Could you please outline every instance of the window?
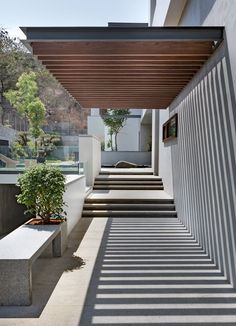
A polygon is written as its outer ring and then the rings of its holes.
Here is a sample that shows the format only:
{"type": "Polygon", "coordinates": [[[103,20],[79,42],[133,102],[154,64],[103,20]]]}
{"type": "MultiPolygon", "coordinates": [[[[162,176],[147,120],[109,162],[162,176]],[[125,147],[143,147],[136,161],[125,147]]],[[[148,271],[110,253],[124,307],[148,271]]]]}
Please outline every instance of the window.
{"type": "Polygon", "coordinates": [[[171,117],[168,121],[163,124],[163,134],[162,138],[163,142],[165,142],[175,138],[177,138],[178,120],[178,116],[176,113],[175,115],[171,117]]]}

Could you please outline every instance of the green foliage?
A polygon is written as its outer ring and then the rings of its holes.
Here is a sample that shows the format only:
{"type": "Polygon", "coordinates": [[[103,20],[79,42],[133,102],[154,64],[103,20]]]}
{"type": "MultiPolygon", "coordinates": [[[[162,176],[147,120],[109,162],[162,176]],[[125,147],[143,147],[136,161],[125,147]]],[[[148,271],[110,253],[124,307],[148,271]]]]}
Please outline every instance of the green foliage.
{"type": "Polygon", "coordinates": [[[56,149],[57,145],[61,142],[61,137],[55,134],[43,134],[39,139],[38,143],[38,147],[40,151],[44,153],[43,157],[49,156],[52,151],[56,149]]]}
{"type": "Polygon", "coordinates": [[[110,138],[107,142],[107,148],[111,148],[111,150],[113,145],[112,142],[112,138],[110,138]]]}
{"type": "Polygon", "coordinates": [[[115,149],[117,152],[117,136],[119,132],[124,126],[127,119],[130,113],[129,109],[107,109],[105,113],[102,116],[104,123],[108,128],[108,131],[111,137],[110,136],[110,141],[112,150],[113,150],[112,141],[112,135],[115,135],[115,149]]]}
{"type": "Polygon", "coordinates": [[[40,65],[34,58],[30,53],[26,52],[26,50],[22,44],[14,38],[11,38],[6,30],[0,27],[0,98],[4,92],[12,88],[14,88],[17,80],[22,73],[27,71],[41,69],[40,65]]]}
{"type": "Polygon", "coordinates": [[[41,101],[37,95],[38,89],[36,79],[36,75],[33,71],[29,73],[23,73],[20,77],[16,85],[17,89],[15,90],[10,90],[4,93],[4,95],[11,104],[13,106],[16,108],[20,115],[28,120],[31,134],[35,139],[39,137],[42,133],[41,127],[45,119],[46,110],[44,105],[41,101]]]}
{"type": "Polygon", "coordinates": [[[101,142],[101,151],[104,151],[105,149],[105,141],[103,139],[101,142]]]}
{"type": "Polygon", "coordinates": [[[16,141],[21,145],[25,147],[26,146],[27,146],[30,141],[29,136],[28,138],[28,133],[26,132],[20,132],[17,134],[17,138],[16,141]]]}
{"type": "MultiPolygon", "coordinates": [[[[10,116],[7,112],[12,112],[14,105],[9,106],[9,102],[5,98],[4,93],[12,89],[16,89],[16,85],[17,81],[22,74],[23,73],[28,73],[31,71],[35,71],[38,88],[38,96],[45,106],[47,113],[47,121],[48,125],[56,121],[59,122],[64,120],[65,114],[61,114],[61,111],[67,112],[71,108],[75,108],[79,119],[81,115],[81,110],[78,104],[73,100],[59,83],[24,46],[19,40],[10,37],[8,33],[5,29],[0,27],[0,103],[3,109],[2,116],[0,113],[0,123],[4,124],[6,117],[10,116]],[[59,106],[61,110],[58,110],[59,106]]],[[[33,126],[31,132],[38,134],[39,130],[33,126]]]]}
{"type": "Polygon", "coordinates": [[[19,132],[17,135],[17,137],[13,143],[12,142],[11,147],[12,157],[17,159],[22,157],[27,158],[31,158],[36,157],[37,154],[35,150],[35,145],[33,141],[29,138],[29,134],[26,132],[19,132]]]}
{"type": "Polygon", "coordinates": [[[44,221],[44,223],[48,223],[51,218],[61,218],[63,214],[67,215],[63,210],[63,196],[65,189],[65,178],[61,171],[57,168],[42,164],[39,164],[34,166],[27,169],[24,174],[21,175],[18,180],[18,185],[20,186],[21,192],[17,197],[17,202],[26,206],[28,208],[24,213],[29,213],[35,216],[41,217],[44,221]]]}
{"type": "Polygon", "coordinates": [[[28,157],[27,151],[26,151],[24,146],[23,146],[19,143],[16,141],[11,144],[11,149],[12,157],[15,159],[24,158],[28,157]]]}

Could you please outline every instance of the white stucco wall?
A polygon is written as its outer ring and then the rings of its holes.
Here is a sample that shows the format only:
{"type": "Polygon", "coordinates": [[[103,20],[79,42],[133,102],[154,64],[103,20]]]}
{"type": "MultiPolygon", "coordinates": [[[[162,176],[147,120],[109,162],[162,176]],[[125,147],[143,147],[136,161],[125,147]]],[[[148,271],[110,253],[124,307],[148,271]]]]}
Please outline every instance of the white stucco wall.
{"type": "MultiPolygon", "coordinates": [[[[138,151],[140,146],[140,121],[141,111],[140,109],[130,109],[130,117],[126,120],[125,125],[121,130],[117,136],[118,150],[123,151],[138,151]]],[[[108,128],[104,124],[102,119],[100,115],[100,109],[91,109],[91,114],[88,118],[88,134],[97,137],[101,141],[105,140],[105,150],[112,150],[106,146],[111,136],[108,133],[108,128]]],[[[113,135],[113,147],[115,143],[113,135]]]]}
{"type": "Polygon", "coordinates": [[[70,176],[66,176],[67,181],[66,182],[64,197],[64,201],[66,204],[64,208],[67,213],[67,229],[69,235],[70,233],[78,222],[82,215],[84,200],[86,192],[85,176],[80,176],[72,175],[70,176]]]}
{"type": "MultiPolygon", "coordinates": [[[[140,128],[140,118],[139,118],[133,117],[135,118],[128,118],[125,123],[125,125],[120,131],[117,137],[118,151],[138,151],[139,149],[140,128]]],[[[108,133],[108,129],[109,128],[105,127],[105,144],[106,144],[105,148],[106,150],[110,150],[111,149],[107,147],[107,142],[109,141],[110,137],[108,133]]],[[[113,147],[115,147],[114,135],[113,138],[113,147]]]]}
{"type": "Polygon", "coordinates": [[[140,118],[128,118],[125,125],[119,133],[118,136],[117,140],[118,144],[118,150],[123,151],[138,151],[139,149],[139,142],[140,122],[140,118]]]}
{"type": "Polygon", "coordinates": [[[149,151],[151,149],[152,137],[152,125],[150,124],[141,124],[140,127],[140,150],[143,151],[149,151]]]}
{"type": "Polygon", "coordinates": [[[171,148],[174,142],[176,141],[166,142],[167,143],[162,142],[162,126],[169,118],[169,109],[165,110],[160,110],[159,117],[159,122],[160,126],[159,131],[159,173],[163,180],[164,188],[167,193],[172,196],[173,196],[173,184],[172,167],[171,152],[171,148]]]}
{"type": "Polygon", "coordinates": [[[146,165],[150,166],[151,164],[151,152],[133,151],[102,151],[101,156],[102,160],[102,164],[107,165],[113,165],[117,163],[119,161],[127,161],[140,165],[146,165]]]}
{"type": "Polygon", "coordinates": [[[86,184],[89,186],[93,186],[95,177],[98,175],[101,168],[101,143],[99,139],[94,136],[88,135],[81,135],[79,138],[79,161],[84,163],[85,172],[86,180],[86,184]]]}
{"type": "Polygon", "coordinates": [[[88,133],[89,135],[93,135],[100,139],[100,141],[103,141],[105,138],[105,129],[103,121],[100,115],[91,115],[93,116],[88,116],[87,121],[87,127],[88,133]]]}

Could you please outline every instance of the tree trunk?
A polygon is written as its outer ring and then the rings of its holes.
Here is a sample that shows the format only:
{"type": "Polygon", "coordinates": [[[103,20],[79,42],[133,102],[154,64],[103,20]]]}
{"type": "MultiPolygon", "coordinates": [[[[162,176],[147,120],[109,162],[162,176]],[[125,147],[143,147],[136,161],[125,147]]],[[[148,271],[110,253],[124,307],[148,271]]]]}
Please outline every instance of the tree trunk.
{"type": "Polygon", "coordinates": [[[0,115],[0,117],[2,126],[4,123],[4,112],[3,103],[3,99],[4,87],[3,80],[0,80],[0,86],[1,84],[0,89],[0,108],[2,108],[2,112],[0,112],[1,117],[0,115]]]}
{"type": "Polygon", "coordinates": [[[110,141],[111,147],[111,151],[113,151],[113,140],[112,135],[114,134],[110,133],[110,141]]]}
{"type": "Polygon", "coordinates": [[[115,133],[115,151],[119,150],[118,149],[117,143],[117,139],[118,133],[115,133]]]}

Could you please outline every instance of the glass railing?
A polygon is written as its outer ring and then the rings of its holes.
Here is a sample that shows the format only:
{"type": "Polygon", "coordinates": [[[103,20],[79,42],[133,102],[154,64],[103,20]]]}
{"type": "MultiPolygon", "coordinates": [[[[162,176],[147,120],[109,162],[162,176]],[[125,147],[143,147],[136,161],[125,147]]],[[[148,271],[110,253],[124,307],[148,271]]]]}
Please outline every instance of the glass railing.
{"type": "Polygon", "coordinates": [[[37,164],[42,163],[58,167],[65,173],[70,173],[83,174],[84,170],[84,164],[79,161],[79,150],[78,146],[55,146],[52,148],[32,148],[21,146],[13,148],[6,146],[0,146],[0,173],[11,173],[20,172],[24,171],[27,167],[33,164],[37,164]]]}

